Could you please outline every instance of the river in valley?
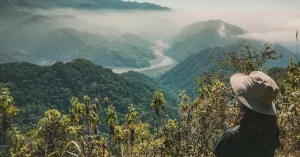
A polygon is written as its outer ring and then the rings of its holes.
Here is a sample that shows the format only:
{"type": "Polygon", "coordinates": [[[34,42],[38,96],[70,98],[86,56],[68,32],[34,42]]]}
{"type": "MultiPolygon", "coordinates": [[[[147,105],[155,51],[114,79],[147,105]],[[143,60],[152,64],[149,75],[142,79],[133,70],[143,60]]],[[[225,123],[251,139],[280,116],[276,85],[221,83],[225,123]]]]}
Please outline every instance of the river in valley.
{"type": "Polygon", "coordinates": [[[119,67],[113,67],[112,70],[113,72],[118,73],[122,73],[130,71],[134,71],[144,73],[149,75],[153,75],[160,74],[164,72],[169,69],[170,69],[176,65],[176,63],[173,59],[169,57],[164,55],[164,50],[168,48],[168,45],[161,40],[157,40],[156,42],[155,40],[155,46],[153,49],[154,54],[156,57],[157,58],[148,62],[150,62],[150,66],[142,68],[137,68],[119,67]]]}

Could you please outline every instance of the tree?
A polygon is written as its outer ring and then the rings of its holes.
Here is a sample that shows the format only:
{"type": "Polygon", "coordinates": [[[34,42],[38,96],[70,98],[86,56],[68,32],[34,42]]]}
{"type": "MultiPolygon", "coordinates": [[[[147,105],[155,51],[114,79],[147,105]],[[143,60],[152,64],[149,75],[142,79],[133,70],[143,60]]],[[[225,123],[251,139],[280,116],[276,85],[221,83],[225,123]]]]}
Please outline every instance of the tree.
{"type": "Polygon", "coordinates": [[[281,91],[283,91],[279,95],[278,100],[277,98],[276,104],[278,111],[278,123],[281,130],[281,142],[282,144],[280,148],[277,153],[277,155],[285,155],[296,156],[300,154],[300,97],[300,67],[295,64],[293,58],[291,58],[291,62],[287,68],[288,79],[283,83],[281,91]]]}
{"type": "Polygon", "coordinates": [[[114,136],[115,134],[115,130],[116,126],[118,126],[119,125],[118,118],[115,108],[114,109],[113,105],[109,105],[106,113],[106,122],[108,127],[109,133],[110,136],[114,136]]]}
{"type": "Polygon", "coordinates": [[[161,110],[165,111],[164,105],[166,102],[166,101],[162,92],[158,90],[159,91],[155,91],[154,94],[151,105],[152,109],[154,109],[156,114],[159,116],[160,116],[159,111],[161,110]]]}
{"type": "MultiPolygon", "coordinates": [[[[161,91],[155,91],[152,100],[151,106],[155,113],[150,117],[155,120],[152,126],[145,122],[140,121],[141,117],[134,106],[130,104],[123,123],[119,123],[118,114],[114,106],[110,104],[108,98],[103,99],[103,107],[107,107],[106,116],[107,131],[99,132],[104,128],[99,128],[100,118],[106,112],[101,112],[100,100],[96,98],[92,101],[89,96],[84,96],[82,100],[75,97],[71,98],[71,106],[68,113],[64,114],[57,110],[50,110],[46,111],[43,117],[32,127],[30,131],[24,134],[17,128],[8,123],[7,127],[0,126],[9,133],[9,151],[3,154],[15,157],[32,156],[71,156],[94,157],[119,156],[123,157],[132,156],[150,156],[148,157],[163,156],[213,156],[212,149],[220,134],[225,128],[232,127],[240,119],[239,109],[233,102],[233,93],[224,76],[218,73],[214,73],[210,72],[210,75],[200,75],[196,80],[196,85],[198,89],[198,96],[194,99],[190,98],[185,92],[181,92],[179,96],[180,100],[179,110],[180,114],[177,119],[172,120],[168,119],[164,125],[158,125],[157,118],[162,117],[161,110],[167,112],[164,107],[166,101],[161,91]],[[156,127],[154,131],[148,129],[156,127]]],[[[299,156],[300,144],[300,117],[300,69],[291,58],[291,64],[285,69],[273,69],[272,72],[277,76],[285,75],[280,82],[281,92],[275,102],[278,110],[278,124],[281,130],[281,141],[282,145],[275,154],[278,156],[299,156]]],[[[249,50],[243,55],[236,53],[225,54],[220,62],[224,68],[228,67],[230,70],[235,71],[249,73],[253,70],[261,70],[267,59],[274,59],[275,52],[268,47],[262,53],[258,54],[249,50]],[[236,64],[235,62],[241,63],[241,67],[236,64]]],[[[13,100],[6,85],[1,84],[0,103],[0,113],[3,115],[7,114],[9,118],[2,118],[2,121],[10,122],[11,116],[15,115],[18,110],[14,106],[13,100]]]]}
{"type": "Polygon", "coordinates": [[[138,123],[139,123],[139,119],[140,117],[138,113],[134,107],[133,104],[130,104],[128,108],[128,112],[125,116],[125,126],[128,130],[129,128],[130,134],[130,143],[132,146],[135,138],[135,129],[138,123]]]}
{"type": "MultiPolygon", "coordinates": [[[[19,111],[19,109],[18,108],[13,105],[15,105],[13,97],[10,94],[10,92],[7,86],[7,84],[0,83],[0,141],[0,145],[5,145],[1,147],[6,149],[6,155],[8,152],[9,145],[7,145],[9,142],[9,137],[8,130],[13,127],[11,127],[11,117],[16,115],[19,111]]],[[[10,147],[12,147],[14,141],[10,141],[13,142],[9,144],[11,145],[10,147]]],[[[0,150],[0,156],[2,152],[0,150]]]]}
{"type": "Polygon", "coordinates": [[[226,70],[230,70],[234,72],[239,72],[247,74],[251,73],[253,71],[263,71],[264,69],[264,65],[270,60],[277,60],[277,59],[282,57],[282,55],[277,55],[277,54],[276,50],[272,49],[272,45],[270,44],[265,44],[264,46],[264,50],[257,52],[251,49],[251,46],[247,45],[244,46],[240,51],[241,52],[225,52],[220,56],[216,57],[217,62],[220,66],[220,68],[226,70]]]}
{"type": "Polygon", "coordinates": [[[7,88],[7,84],[0,83],[0,111],[1,135],[8,130],[10,126],[9,121],[9,116],[15,116],[19,111],[19,109],[18,108],[14,106],[14,100],[10,93],[9,89],[7,88]]]}

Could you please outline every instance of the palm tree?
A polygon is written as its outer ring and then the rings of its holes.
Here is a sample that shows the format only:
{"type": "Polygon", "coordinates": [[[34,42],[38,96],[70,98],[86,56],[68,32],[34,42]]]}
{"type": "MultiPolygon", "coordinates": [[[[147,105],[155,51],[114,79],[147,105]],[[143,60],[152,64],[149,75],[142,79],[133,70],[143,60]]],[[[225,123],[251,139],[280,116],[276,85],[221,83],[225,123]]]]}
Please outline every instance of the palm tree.
{"type": "Polygon", "coordinates": [[[151,106],[152,108],[155,112],[156,113],[154,118],[153,121],[153,127],[154,125],[156,127],[156,131],[157,130],[159,126],[158,121],[155,125],[155,121],[157,121],[157,117],[158,116],[160,116],[160,112],[159,114],[160,110],[166,111],[165,110],[164,105],[166,102],[166,101],[162,92],[158,90],[156,91],[155,91],[152,101],[151,106]]]}
{"type": "Polygon", "coordinates": [[[152,101],[151,105],[152,109],[154,109],[156,114],[159,116],[160,116],[159,111],[161,110],[165,111],[164,105],[166,102],[166,101],[162,92],[158,90],[156,91],[155,91],[152,101]]]}
{"type": "Polygon", "coordinates": [[[114,107],[112,106],[114,105],[110,105],[109,104],[108,109],[106,113],[106,122],[108,126],[110,136],[114,136],[115,127],[119,124],[118,119],[117,113],[114,107]]]}

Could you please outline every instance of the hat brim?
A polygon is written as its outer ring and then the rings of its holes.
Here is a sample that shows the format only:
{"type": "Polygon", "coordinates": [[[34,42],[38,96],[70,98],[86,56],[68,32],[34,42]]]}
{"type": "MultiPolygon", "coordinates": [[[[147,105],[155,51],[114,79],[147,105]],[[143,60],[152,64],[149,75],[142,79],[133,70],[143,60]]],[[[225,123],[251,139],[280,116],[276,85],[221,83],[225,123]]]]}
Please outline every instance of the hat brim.
{"type": "Polygon", "coordinates": [[[238,94],[237,98],[241,101],[243,105],[244,105],[250,109],[259,113],[269,115],[276,115],[276,109],[274,103],[268,104],[265,102],[255,99],[245,91],[243,93],[239,94],[241,91],[238,90],[242,89],[246,89],[245,84],[243,83],[244,81],[248,76],[244,74],[240,73],[236,73],[238,74],[233,75],[230,80],[231,86],[233,90],[236,94],[238,94]]]}
{"type": "Polygon", "coordinates": [[[276,115],[276,108],[274,103],[269,104],[263,103],[265,102],[260,102],[253,99],[248,98],[245,96],[238,96],[237,98],[241,101],[243,105],[244,105],[250,109],[259,113],[269,115],[276,115]]]}

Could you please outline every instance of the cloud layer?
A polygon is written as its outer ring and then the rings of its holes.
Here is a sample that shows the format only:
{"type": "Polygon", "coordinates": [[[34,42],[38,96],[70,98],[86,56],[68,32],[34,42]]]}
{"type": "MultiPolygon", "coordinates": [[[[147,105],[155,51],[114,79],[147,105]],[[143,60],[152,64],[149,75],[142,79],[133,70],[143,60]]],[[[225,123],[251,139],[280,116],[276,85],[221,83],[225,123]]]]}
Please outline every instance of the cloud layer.
{"type": "MultiPolygon", "coordinates": [[[[156,40],[167,38],[168,36],[175,35],[179,32],[181,28],[196,21],[204,21],[212,19],[220,19],[230,24],[238,25],[249,32],[243,38],[261,39],[269,42],[286,43],[295,44],[295,34],[296,30],[300,29],[300,11],[246,11],[231,10],[227,11],[223,10],[214,11],[216,10],[184,11],[160,12],[126,11],[128,12],[120,11],[92,11],[74,10],[70,9],[68,10],[40,11],[38,13],[49,14],[68,14],[92,24],[112,26],[124,32],[129,32],[137,34],[153,35],[153,40],[157,34],[158,35],[156,40]]],[[[221,35],[226,35],[225,29],[221,27],[220,30],[221,35]]]]}

